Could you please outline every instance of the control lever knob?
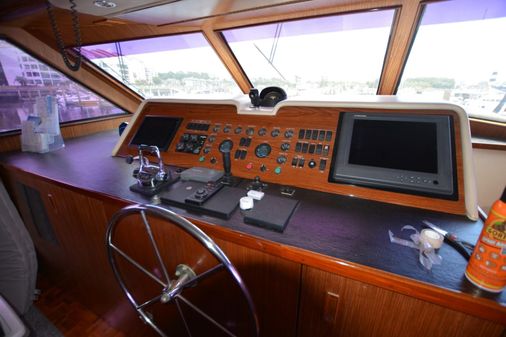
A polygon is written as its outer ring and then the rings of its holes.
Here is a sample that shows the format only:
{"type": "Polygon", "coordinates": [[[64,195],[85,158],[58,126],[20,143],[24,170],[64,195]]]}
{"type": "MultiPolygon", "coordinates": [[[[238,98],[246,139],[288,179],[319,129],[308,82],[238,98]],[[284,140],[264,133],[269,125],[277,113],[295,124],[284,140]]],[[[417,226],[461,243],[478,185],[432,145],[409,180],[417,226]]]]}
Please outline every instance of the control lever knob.
{"type": "Polygon", "coordinates": [[[128,155],[125,159],[126,163],[128,164],[132,164],[134,160],[134,157],[132,155],[128,155]]]}
{"type": "Polygon", "coordinates": [[[223,157],[223,161],[225,176],[228,177],[231,175],[231,164],[230,153],[233,147],[233,143],[232,141],[227,139],[227,140],[222,141],[219,146],[219,151],[222,153],[223,157]]]}

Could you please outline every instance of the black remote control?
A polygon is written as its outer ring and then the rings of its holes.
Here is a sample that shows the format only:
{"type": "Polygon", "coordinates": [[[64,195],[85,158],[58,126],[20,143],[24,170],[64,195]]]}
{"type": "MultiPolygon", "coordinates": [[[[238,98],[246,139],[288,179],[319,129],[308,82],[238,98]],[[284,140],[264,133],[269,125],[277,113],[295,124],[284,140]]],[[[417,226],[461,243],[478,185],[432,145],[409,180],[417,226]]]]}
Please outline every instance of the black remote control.
{"type": "Polygon", "coordinates": [[[209,182],[204,186],[199,188],[193,193],[189,196],[185,198],[185,203],[193,204],[198,205],[202,205],[210,198],[221,189],[225,186],[220,182],[214,183],[209,182]]]}

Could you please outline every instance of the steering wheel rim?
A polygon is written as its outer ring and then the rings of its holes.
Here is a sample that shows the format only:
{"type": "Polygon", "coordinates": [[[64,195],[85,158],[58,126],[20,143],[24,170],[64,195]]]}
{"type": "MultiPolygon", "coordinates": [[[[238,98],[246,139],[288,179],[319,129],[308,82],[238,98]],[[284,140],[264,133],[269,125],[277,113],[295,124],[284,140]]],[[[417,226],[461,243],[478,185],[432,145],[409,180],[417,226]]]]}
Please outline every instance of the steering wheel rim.
{"type": "Polygon", "coordinates": [[[170,210],[156,205],[146,204],[137,204],[122,208],[111,217],[106,232],[106,243],[109,262],[113,270],[115,277],[130,303],[139,315],[142,321],[150,326],[161,336],[168,337],[156,324],[151,316],[143,309],[159,301],[163,303],[168,303],[175,299],[178,311],[185,324],[185,328],[190,335],[189,329],[177,301],[179,299],[202,315],[228,335],[235,336],[234,334],[199,309],[181,295],[182,291],[187,287],[194,286],[201,280],[213,274],[220,269],[225,269],[232,279],[239,287],[247,303],[248,309],[251,316],[253,336],[259,336],[259,325],[254,304],[250,294],[241,276],[223,251],[209,236],[191,222],[170,210]],[[153,236],[150,224],[145,214],[153,215],[158,218],[168,221],[181,229],[195,239],[204,247],[218,260],[219,264],[197,275],[187,265],[178,265],[178,269],[184,271],[184,276],[175,281],[171,281],[168,272],[153,236]],[[114,244],[114,235],[122,219],[134,214],[140,214],[152,245],[158,262],[164,274],[165,284],[160,278],[148,271],[114,244]],[[116,253],[122,256],[125,260],[144,273],[163,287],[162,294],[139,305],[124,282],[116,260],[116,253]]]}

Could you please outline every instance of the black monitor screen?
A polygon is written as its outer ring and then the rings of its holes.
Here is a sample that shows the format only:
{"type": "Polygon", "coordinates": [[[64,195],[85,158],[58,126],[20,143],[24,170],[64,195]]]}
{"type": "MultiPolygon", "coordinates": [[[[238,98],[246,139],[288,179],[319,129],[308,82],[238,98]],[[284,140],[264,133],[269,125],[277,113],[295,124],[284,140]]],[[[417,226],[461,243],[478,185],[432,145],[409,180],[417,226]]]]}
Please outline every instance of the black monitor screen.
{"type": "Polygon", "coordinates": [[[414,171],[419,172],[434,173],[438,173],[437,142],[437,124],[425,122],[376,120],[358,119],[354,122],[348,163],[352,164],[393,169],[414,171]]]}
{"type": "Polygon", "coordinates": [[[142,122],[137,132],[130,143],[130,145],[141,145],[141,144],[157,146],[161,151],[166,151],[170,144],[181,122],[181,118],[166,117],[158,116],[146,116],[142,122]]]}

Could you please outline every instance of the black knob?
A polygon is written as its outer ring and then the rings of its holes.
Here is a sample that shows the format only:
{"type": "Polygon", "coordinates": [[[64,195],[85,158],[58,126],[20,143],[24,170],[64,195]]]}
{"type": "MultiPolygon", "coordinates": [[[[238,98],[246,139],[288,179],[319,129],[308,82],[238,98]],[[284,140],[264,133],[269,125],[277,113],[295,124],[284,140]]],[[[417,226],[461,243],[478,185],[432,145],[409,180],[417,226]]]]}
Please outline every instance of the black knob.
{"type": "Polygon", "coordinates": [[[260,169],[263,173],[264,172],[268,169],[267,168],[263,163],[260,167],[260,169]]]}
{"type": "Polygon", "coordinates": [[[210,163],[212,164],[216,164],[217,160],[215,157],[213,157],[210,159],[210,163]]]}
{"type": "Polygon", "coordinates": [[[261,100],[259,96],[259,92],[258,89],[252,88],[251,90],[250,88],[249,96],[252,106],[256,107],[260,106],[261,100]]]}
{"type": "Polygon", "coordinates": [[[228,176],[227,177],[231,175],[231,164],[230,153],[233,147],[233,143],[232,141],[227,139],[227,140],[222,141],[219,146],[219,151],[222,153],[223,157],[223,161],[225,176],[228,176]]]}
{"type": "Polygon", "coordinates": [[[134,157],[130,155],[125,158],[126,163],[131,164],[133,163],[134,159],[134,157]]]}
{"type": "Polygon", "coordinates": [[[213,143],[215,140],[215,136],[209,136],[208,141],[209,143],[213,143]]]}
{"type": "Polygon", "coordinates": [[[293,137],[294,131],[289,129],[290,130],[286,130],[284,134],[285,138],[291,138],[293,137]]]}
{"type": "Polygon", "coordinates": [[[314,160],[310,160],[308,163],[308,167],[310,168],[314,168],[316,166],[316,162],[314,160]]]}

